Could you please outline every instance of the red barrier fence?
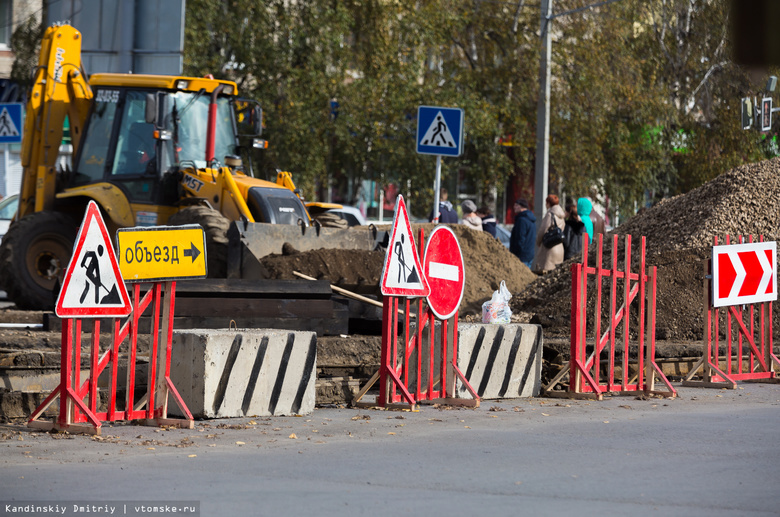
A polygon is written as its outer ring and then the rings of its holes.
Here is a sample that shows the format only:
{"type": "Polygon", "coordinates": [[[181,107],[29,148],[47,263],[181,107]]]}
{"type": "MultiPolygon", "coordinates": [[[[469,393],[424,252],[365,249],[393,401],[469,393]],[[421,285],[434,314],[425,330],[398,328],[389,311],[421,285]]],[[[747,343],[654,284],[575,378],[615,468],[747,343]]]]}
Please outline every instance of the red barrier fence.
{"type": "MultiPolygon", "coordinates": [[[[684,386],[710,387],[735,389],[739,380],[769,382],[777,382],[774,366],[780,366],[780,360],[773,352],[772,301],[739,306],[712,307],[712,270],[711,259],[704,262],[704,283],[703,287],[704,307],[704,332],[703,339],[706,353],[691,369],[683,382],[684,386]],[[720,334],[725,331],[725,355],[720,355],[720,334]],[[693,380],[697,372],[703,368],[700,380],[693,380]]],[[[746,242],[743,236],[737,236],[738,243],[746,242]]],[[[726,235],[725,244],[730,244],[730,236],[726,235]]],[[[714,237],[713,246],[718,246],[718,238],[714,237]]],[[[752,243],[754,238],[749,235],[747,242],[752,243]]],[[[763,235],[758,240],[763,243],[763,235]]]]}
{"type": "MultiPolygon", "coordinates": [[[[383,330],[380,368],[355,397],[353,404],[363,408],[368,406],[415,408],[421,401],[478,407],[480,399],[457,365],[458,312],[446,320],[439,320],[421,297],[413,304],[410,298],[395,296],[385,296],[383,302],[383,330]],[[380,383],[380,392],[375,404],[361,402],[362,398],[378,379],[380,383]],[[458,378],[474,399],[455,398],[456,382],[458,378]],[[399,315],[403,317],[403,336],[399,350],[399,315]],[[412,316],[416,319],[415,331],[410,333],[412,316]],[[427,326],[428,346],[424,346],[424,335],[427,326]],[[403,298],[403,311],[399,311],[399,302],[403,298]],[[412,306],[416,305],[416,313],[412,314],[412,306]]],[[[419,242],[424,242],[424,234],[420,229],[419,242]]]]}
{"type": "Polygon", "coordinates": [[[569,362],[544,389],[546,395],[579,398],[602,398],[602,393],[631,394],[638,392],[674,397],[676,392],[655,361],[656,266],[646,272],[645,249],[645,238],[642,237],[638,273],[632,273],[631,236],[625,235],[623,270],[618,269],[618,236],[614,234],[612,245],[612,265],[606,269],[603,265],[603,235],[599,235],[596,266],[588,266],[588,238],[586,234],[583,239],[582,263],[572,265],[571,345],[569,362]],[[637,359],[636,364],[631,364],[629,355],[631,342],[630,313],[633,307],[638,312],[636,337],[637,359]],[[588,315],[588,300],[589,278],[595,293],[595,303],[590,321],[588,315]],[[568,373],[569,387],[564,391],[552,391],[568,373]],[[656,377],[667,386],[668,391],[655,391],[656,377]],[[593,333],[588,356],[588,333],[591,328],[593,333]],[[609,304],[604,314],[603,302],[609,295],[609,304]],[[607,278],[609,289],[605,292],[603,284],[607,278]],[[623,304],[617,309],[618,299],[622,296],[623,304]],[[606,316],[606,326],[602,320],[606,316]],[[622,324],[622,337],[619,332],[622,324]]]}
{"type": "Polygon", "coordinates": [[[175,296],[175,281],[157,283],[141,297],[139,284],[133,284],[132,311],[122,326],[117,318],[111,319],[111,341],[109,349],[100,356],[100,320],[94,318],[90,351],[90,375],[82,384],[80,378],[82,342],[82,318],[64,318],[62,324],[62,355],[60,384],[33,413],[27,426],[48,430],[52,429],[99,434],[103,421],[140,420],[147,425],[170,425],[193,428],[193,418],[170,379],[170,366],[175,296]],[[139,401],[135,401],[137,361],[138,318],[150,307],[152,312],[152,324],[146,393],[139,401]],[[126,398],[121,411],[117,406],[118,371],[120,366],[120,346],[129,337],[127,356],[126,398]],[[104,371],[108,374],[108,398],[106,411],[98,411],[99,378],[104,371]],[[169,393],[187,419],[173,419],[167,417],[167,406],[169,393]],[[58,417],[53,421],[37,420],[58,397],[60,401],[58,417]],[[160,319],[162,304],[162,322],[159,329],[157,325],[160,319]],[[163,284],[165,288],[164,298],[162,291],[163,284]]]}

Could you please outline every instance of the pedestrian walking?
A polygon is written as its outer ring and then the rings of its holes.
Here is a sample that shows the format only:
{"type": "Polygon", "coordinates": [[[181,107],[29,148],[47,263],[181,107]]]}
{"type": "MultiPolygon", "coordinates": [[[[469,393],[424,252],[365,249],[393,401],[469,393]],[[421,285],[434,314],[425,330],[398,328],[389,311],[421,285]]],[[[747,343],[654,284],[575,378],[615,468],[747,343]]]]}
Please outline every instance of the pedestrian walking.
{"type": "MultiPolygon", "coordinates": [[[[440,190],[439,215],[439,223],[443,224],[447,223],[454,224],[458,223],[458,216],[452,205],[448,200],[448,193],[447,189],[442,187],[440,190]]],[[[434,218],[433,212],[431,212],[427,221],[432,222],[434,218]]]]}
{"type": "Polygon", "coordinates": [[[510,238],[510,251],[518,257],[524,264],[530,268],[532,264],[534,255],[535,233],[535,227],[536,217],[530,209],[528,201],[524,198],[518,198],[513,205],[515,216],[514,226],[510,238]]]}
{"type": "Polygon", "coordinates": [[[542,219],[536,234],[536,242],[537,250],[534,258],[533,267],[533,271],[539,274],[552,270],[564,261],[564,249],[562,241],[550,247],[543,242],[544,237],[548,230],[555,226],[563,231],[565,224],[565,215],[563,210],[559,204],[559,199],[557,195],[550,195],[545,199],[545,204],[547,211],[542,219]]]}
{"type": "Polygon", "coordinates": [[[580,219],[577,210],[577,205],[573,202],[568,202],[565,212],[566,213],[564,232],[564,261],[581,253],[582,249],[582,236],[585,230],[585,225],[580,219]]]}
{"type": "Polygon", "coordinates": [[[482,231],[482,220],[476,213],[477,208],[475,203],[470,200],[465,200],[461,206],[463,214],[463,218],[460,223],[471,229],[478,231],[482,231]]]}
{"type": "Polygon", "coordinates": [[[584,224],[590,243],[600,234],[606,233],[605,220],[593,208],[591,200],[585,197],[580,197],[577,202],[577,211],[580,217],[580,219],[584,224]]]}
{"type": "Polygon", "coordinates": [[[496,227],[497,223],[495,216],[491,213],[488,207],[483,205],[476,210],[476,214],[480,217],[482,224],[482,230],[488,233],[494,237],[496,237],[497,233],[496,227]]]}

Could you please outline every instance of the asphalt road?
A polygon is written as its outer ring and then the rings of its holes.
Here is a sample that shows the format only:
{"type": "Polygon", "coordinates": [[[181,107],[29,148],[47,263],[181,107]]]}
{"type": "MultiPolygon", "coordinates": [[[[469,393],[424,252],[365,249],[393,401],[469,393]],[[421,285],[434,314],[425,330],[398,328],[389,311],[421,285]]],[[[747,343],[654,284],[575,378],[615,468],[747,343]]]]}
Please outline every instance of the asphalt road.
{"type": "Polygon", "coordinates": [[[425,407],[417,413],[336,408],[317,409],[312,415],[294,418],[255,418],[197,421],[194,430],[160,429],[123,424],[104,427],[101,438],[32,432],[21,426],[0,425],[0,516],[9,515],[6,505],[18,500],[63,505],[66,515],[98,515],[96,507],[92,513],[72,513],[72,500],[99,506],[105,501],[199,503],[202,516],[240,516],[490,515],[709,515],[780,515],[780,384],[742,384],[738,390],[679,388],[680,397],[673,400],[614,397],[598,402],[539,399],[484,401],[478,410],[425,407]]]}

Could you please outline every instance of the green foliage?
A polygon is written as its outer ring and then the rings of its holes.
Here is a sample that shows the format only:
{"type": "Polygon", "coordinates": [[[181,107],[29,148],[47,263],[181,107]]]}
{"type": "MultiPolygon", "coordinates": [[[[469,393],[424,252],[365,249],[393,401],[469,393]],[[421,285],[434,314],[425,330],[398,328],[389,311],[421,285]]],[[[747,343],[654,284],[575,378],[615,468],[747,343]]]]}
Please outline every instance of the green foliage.
{"type": "Polygon", "coordinates": [[[40,44],[44,31],[43,25],[33,16],[31,16],[13,31],[11,39],[11,46],[14,52],[15,59],[12,66],[11,75],[11,80],[19,84],[23,91],[27,90],[32,86],[33,78],[33,74],[38,64],[40,44]]]}
{"type": "MultiPolygon", "coordinates": [[[[329,181],[341,186],[344,200],[352,201],[360,179],[398,184],[418,217],[429,212],[436,158],[415,153],[417,106],[422,105],[456,106],[465,109],[464,156],[442,160],[444,185],[464,184],[483,194],[503,187],[514,173],[528,174],[534,162],[540,50],[538,2],[459,0],[187,0],[185,27],[185,74],[200,76],[208,74],[237,81],[241,94],[262,102],[270,148],[254,157],[258,176],[274,179],[277,168],[291,171],[309,199],[322,198],[329,181]]],[[[735,166],[778,155],[776,123],[769,135],[739,128],[740,97],[761,96],[767,73],[751,76],[730,61],[729,0],[624,0],[558,17],[549,22],[552,36],[550,187],[578,197],[595,188],[628,213],[649,194],[659,197],[684,192],[735,166]]],[[[15,29],[11,43],[16,55],[11,78],[29,88],[43,27],[32,17],[15,29]]],[[[555,13],[592,5],[593,0],[555,0],[555,13]]]]}
{"type": "MultiPolygon", "coordinates": [[[[415,153],[417,107],[422,104],[464,108],[466,136],[463,157],[443,159],[444,184],[465,183],[484,193],[497,186],[499,193],[512,173],[530,170],[534,159],[539,60],[539,11],[537,2],[487,2],[476,0],[188,0],[185,30],[185,72],[195,75],[212,74],[237,81],[243,95],[256,98],[263,104],[270,147],[259,160],[263,176],[274,177],[275,168],[290,170],[309,198],[316,197],[330,178],[353,189],[342,194],[350,202],[360,178],[398,184],[420,216],[429,210],[436,158],[415,153]],[[499,141],[512,142],[511,156],[499,141]]],[[[738,164],[761,159],[777,151],[756,133],[739,129],[739,97],[761,90],[729,59],[728,0],[625,0],[553,19],[551,23],[553,42],[550,177],[551,191],[561,184],[568,195],[583,195],[595,186],[626,212],[652,192],[656,197],[684,192],[738,164]]],[[[556,0],[556,13],[593,4],[591,0],[556,0]]]]}

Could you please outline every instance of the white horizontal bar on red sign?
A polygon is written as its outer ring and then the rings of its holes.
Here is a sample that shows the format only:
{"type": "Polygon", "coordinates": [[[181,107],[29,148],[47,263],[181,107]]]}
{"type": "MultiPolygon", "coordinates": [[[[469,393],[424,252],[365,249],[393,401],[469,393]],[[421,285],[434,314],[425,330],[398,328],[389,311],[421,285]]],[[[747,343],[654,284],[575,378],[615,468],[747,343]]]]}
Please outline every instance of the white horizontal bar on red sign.
{"type": "Polygon", "coordinates": [[[459,280],[459,269],[457,266],[449,264],[434,262],[430,262],[428,268],[428,277],[440,279],[444,280],[457,281],[459,280]]]}

